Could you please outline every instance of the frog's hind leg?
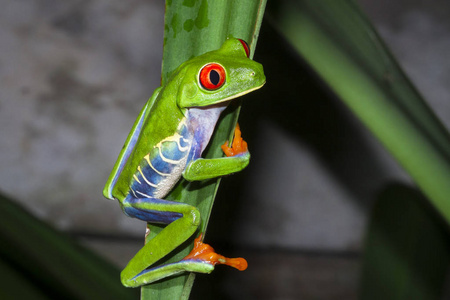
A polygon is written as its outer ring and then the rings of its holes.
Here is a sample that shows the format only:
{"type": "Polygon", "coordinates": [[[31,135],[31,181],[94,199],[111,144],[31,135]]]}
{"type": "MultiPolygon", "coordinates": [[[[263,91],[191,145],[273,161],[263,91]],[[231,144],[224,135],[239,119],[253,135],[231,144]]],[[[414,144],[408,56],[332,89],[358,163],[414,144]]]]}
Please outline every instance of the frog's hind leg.
{"type": "Polygon", "coordinates": [[[247,267],[247,261],[242,258],[228,258],[214,252],[213,248],[207,244],[201,242],[202,234],[195,241],[194,247],[190,254],[181,260],[180,261],[146,269],[144,270],[134,277],[135,280],[141,282],[141,284],[145,284],[176,274],[184,272],[189,272],[210,273],[213,271],[216,264],[223,264],[231,266],[241,271],[245,270],[247,267]]]}
{"type": "Polygon", "coordinates": [[[122,203],[124,212],[128,215],[151,223],[157,223],[168,224],[161,232],[150,240],[135,256],[128,264],[121,274],[121,278],[123,285],[131,287],[138,286],[155,281],[181,271],[176,272],[172,269],[164,270],[164,272],[157,270],[153,272],[142,272],[168,254],[185,241],[196,231],[200,223],[200,213],[196,208],[188,204],[153,198],[134,198],[129,194],[122,203]]]}
{"type": "Polygon", "coordinates": [[[241,271],[244,271],[248,265],[246,260],[242,258],[228,258],[214,252],[214,249],[209,245],[201,242],[202,234],[195,241],[193,250],[186,257],[179,261],[151,268],[147,268],[128,281],[131,284],[128,286],[137,286],[150,283],[179,273],[186,272],[211,273],[213,271],[216,264],[224,264],[235,268],[241,271]]]}
{"type": "Polygon", "coordinates": [[[195,241],[194,249],[183,260],[155,267],[151,266],[165,256],[190,237],[197,229],[200,223],[200,213],[196,208],[187,204],[159,199],[151,198],[134,198],[129,195],[123,203],[123,208],[125,213],[132,217],[138,218],[147,222],[168,224],[161,232],[150,240],[135,256],[128,264],[121,274],[121,278],[123,285],[130,287],[135,287],[150,283],[181,272],[191,272],[210,273],[216,264],[226,264],[241,270],[246,269],[247,263],[243,258],[227,258],[216,253],[212,247],[201,242],[201,235],[195,241]]]}

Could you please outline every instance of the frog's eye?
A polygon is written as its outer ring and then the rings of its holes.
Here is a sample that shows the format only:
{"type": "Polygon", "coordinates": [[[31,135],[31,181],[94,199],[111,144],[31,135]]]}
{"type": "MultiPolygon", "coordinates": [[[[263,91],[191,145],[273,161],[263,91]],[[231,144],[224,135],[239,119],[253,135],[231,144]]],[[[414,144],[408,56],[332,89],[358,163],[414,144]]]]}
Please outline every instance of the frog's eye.
{"type": "Polygon", "coordinates": [[[250,50],[249,46],[247,42],[241,39],[238,40],[241,42],[241,43],[246,53],[246,55],[249,59],[250,54],[250,50]]]}
{"type": "Polygon", "coordinates": [[[221,87],[225,82],[226,74],[224,68],[219,64],[215,63],[211,63],[206,65],[201,69],[199,76],[199,80],[202,87],[208,90],[215,90],[221,87]]]}

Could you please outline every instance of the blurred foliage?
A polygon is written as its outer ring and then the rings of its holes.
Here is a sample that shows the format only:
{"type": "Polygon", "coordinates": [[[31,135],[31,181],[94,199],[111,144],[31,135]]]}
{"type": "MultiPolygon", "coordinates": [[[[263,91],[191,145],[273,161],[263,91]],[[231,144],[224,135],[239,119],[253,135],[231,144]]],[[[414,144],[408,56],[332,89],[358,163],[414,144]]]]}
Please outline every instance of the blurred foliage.
{"type": "Polygon", "coordinates": [[[137,299],[138,291],[124,288],[120,282],[120,271],[101,257],[80,246],[67,236],[58,232],[43,222],[34,217],[19,206],[0,194],[0,274],[2,279],[0,283],[0,299],[7,299],[137,299]]]}
{"type": "Polygon", "coordinates": [[[436,300],[441,299],[450,261],[450,240],[447,226],[430,206],[425,197],[418,191],[408,187],[399,185],[394,185],[387,188],[380,196],[374,208],[368,229],[364,251],[360,299],[369,300],[381,299],[436,300]]]}

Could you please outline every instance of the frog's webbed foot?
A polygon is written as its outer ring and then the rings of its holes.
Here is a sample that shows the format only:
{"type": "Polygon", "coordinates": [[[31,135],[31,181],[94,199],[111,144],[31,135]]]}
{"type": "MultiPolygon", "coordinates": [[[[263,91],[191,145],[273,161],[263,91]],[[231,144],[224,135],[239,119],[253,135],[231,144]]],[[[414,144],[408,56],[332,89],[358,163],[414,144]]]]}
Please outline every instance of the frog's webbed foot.
{"type": "Polygon", "coordinates": [[[201,241],[202,237],[202,233],[195,240],[193,250],[181,261],[192,261],[206,263],[214,266],[217,264],[224,264],[232,267],[242,271],[246,270],[248,265],[247,261],[243,258],[228,258],[216,253],[213,248],[209,245],[201,241]]]}
{"type": "Polygon", "coordinates": [[[228,157],[233,156],[235,156],[244,153],[248,151],[247,142],[242,139],[239,124],[236,124],[233,141],[231,147],[228,146],[228,141],[224,143],[221,147],[223,151],[228,157]]]}

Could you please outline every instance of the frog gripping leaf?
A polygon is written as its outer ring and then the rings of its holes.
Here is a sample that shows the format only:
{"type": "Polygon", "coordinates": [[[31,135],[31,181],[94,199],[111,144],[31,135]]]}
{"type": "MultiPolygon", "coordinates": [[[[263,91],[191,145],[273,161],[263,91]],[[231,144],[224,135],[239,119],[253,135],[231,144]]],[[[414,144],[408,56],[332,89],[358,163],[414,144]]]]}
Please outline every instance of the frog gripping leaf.
{"type": "Polygon", "coordinates": [[[206,159],[202,158],[202,153],[208,144],[221,113],[233,99],[259,88],[266,82],[262,66],[250,59],[248,45],[242,40],[231,38],[224,42],[221,48],[190,59],[178,67],[171,75],[165,84],[157,89],[141,111],[126,140],[123,148],[105,186],[103,193],[106,198],[118,200],[125,215],[151,223],[167,224],[163,230],[149,241],[135,256],[121,273],[122,284],[129,287],[138,287],[181,272],[191,272],[210,273],[216,264],[226,264],[243,271],[247,266],[247,262],[241,258],[227,258],[218,254],[208,245],[201,242],[201,235],[196,239],[194,248],[188,256],[178,262],[155,266],[152,266],[193,235],[200,225],[201,216],[197,208],[186,203],[164,200],[164,198],[182,177],[190,181],[210,179],[240,171],[248,165],[250,155],[237,127],[232,145],[228,147],[226,142],[222,148],[227,156],[222,158],[206,159]]]}

